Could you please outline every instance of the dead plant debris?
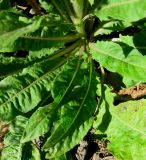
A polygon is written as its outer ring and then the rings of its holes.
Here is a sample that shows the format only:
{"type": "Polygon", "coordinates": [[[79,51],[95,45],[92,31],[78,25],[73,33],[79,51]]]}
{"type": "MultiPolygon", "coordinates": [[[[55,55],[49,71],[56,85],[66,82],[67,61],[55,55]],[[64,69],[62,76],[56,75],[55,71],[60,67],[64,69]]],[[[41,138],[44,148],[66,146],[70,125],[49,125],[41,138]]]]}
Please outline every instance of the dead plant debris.
{"type": "Polygon", "coordinates": [[[122,96],[126,95],[131,96],[132,99],[137,99],[141,98],[146,95],[146,84],[139,84],[133,87],[127,88],[125,88],[123,89],[118,92],[118,95],[122,96]]]}

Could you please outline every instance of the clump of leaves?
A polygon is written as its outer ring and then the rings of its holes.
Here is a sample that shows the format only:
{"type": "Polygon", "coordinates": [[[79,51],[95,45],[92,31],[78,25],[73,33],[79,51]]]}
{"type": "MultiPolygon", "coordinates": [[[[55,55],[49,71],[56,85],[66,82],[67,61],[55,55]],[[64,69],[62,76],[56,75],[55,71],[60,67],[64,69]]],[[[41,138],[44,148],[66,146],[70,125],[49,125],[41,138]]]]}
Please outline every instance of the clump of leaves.
{"type": "MultiPolygon", "coordinates": [[[[114,89],[114,85],[108,84],[110,88],[108,92],[105,84],[109,81],[105,73],[105,69],[109,72],[116,72],[124,79],[119,88],[132,85],[146,81],[146,60],[145,51],[146,23],[145,19],[146,15],[146,4],[141,0],[103,0],[99,1],[87,0],[38,0],[40,1],[27,0],[27,5],[31,6],[35,12],[34,15],[24,12],[24,6],[21,7],[17,1],[0,0],[0,5],[0,104],[0,120],[10,123],[9,133],[5,137],[1,160],[12,159],[32,159],[36,160],[45,159],[68,159],[66,153],[82,140],[92,126],[102,133],[106,133],[111,142],[109,148],[114,155],[120,159],[133,159],[133,152],[143,143],[143,149],[139,153],[145,157],[145,152],[146,144],[144,140],[146,137],[144,129],[146,126],[142,124],[145,118],[143,109],[138,108],[139,112],[133,116],[125,114],[129,117],[125,119],[124,113],[118,117],[114,114],[121,114],[122,111],[112,111],[118,108],[113,105],[113,95],[111,89],[114,89]],[[128,144],[124,150],[123,146],[131,134],[130,144],[135,143],[134,147],[128,144]],[[116,130],[118,125],[123,126],[123,130],[116,130]],[[122,133],[128,128],[126,135],[122,133]],[[134,35],[132,29],[138,32],[134,35]],[[97,116],[97,121],[93,121],[95,116],[97,116]],[[131,29],[129,34],[127,28],[131,29]],[[117,137],[117,142],[113,139],[117,137]],[[116,142],[118,147],[111,147],[115,146],[116,142]],[[130,116],[132,119],[129,123],[130,116]],[[121,142],[119,146],[119,138],[121,142]],[[27,53],[24,55],[20,54],[27,53]]],[[[134,157],[139,158],[139,154],[135,154],[134,157]]],[[[115,81],[120,80],[115,77],[115,81]]]]}

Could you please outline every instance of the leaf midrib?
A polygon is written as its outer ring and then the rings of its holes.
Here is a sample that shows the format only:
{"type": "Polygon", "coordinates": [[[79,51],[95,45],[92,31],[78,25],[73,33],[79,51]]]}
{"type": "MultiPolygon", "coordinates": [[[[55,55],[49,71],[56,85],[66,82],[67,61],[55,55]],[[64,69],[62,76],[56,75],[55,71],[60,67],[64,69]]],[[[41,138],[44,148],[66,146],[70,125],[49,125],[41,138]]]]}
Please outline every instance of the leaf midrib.
{"type": "MultiPolygon", "coordinates": [[[[80,63],[80,58],[81,58],[80,56],[78,61],[77,66],[71,80],[64,93],[62,97],[61,97],[59,102],[58,105],[61,103],[67,92],[72,84],[73,80],[74,82],[74,78],[75,78],[77,73],[79,69],[80,63]]],[[[57,141],[58,143],[58,140],[62,138],[62,136],[60,137],[59,138],[54,140],[53,143],[54,141],[54,145],[57,141]]],[[[63,134],[63,136],[64,136],[64,135],[63,134]]],[[[51,140],[51,137],[50,138],[51,140]]]]}
{"type": "Polygon", "coordinates": [[[58,141],[59,140],[63,137],[64,137],[64,136],[69,130],[72,126],[77,118],[83,106],[86,99],[91,85],[92,75],[92,71],[91,67],[92,69],[92,64],[90,64],[90,73],[89,84],[84,97],[78,111],[76,115],[72,121],[72,122],[68,128],[66,130],[63,135],[60,135],[62,136],[58,138],[57,142],[53,143],[56,144],[58,141]]]}

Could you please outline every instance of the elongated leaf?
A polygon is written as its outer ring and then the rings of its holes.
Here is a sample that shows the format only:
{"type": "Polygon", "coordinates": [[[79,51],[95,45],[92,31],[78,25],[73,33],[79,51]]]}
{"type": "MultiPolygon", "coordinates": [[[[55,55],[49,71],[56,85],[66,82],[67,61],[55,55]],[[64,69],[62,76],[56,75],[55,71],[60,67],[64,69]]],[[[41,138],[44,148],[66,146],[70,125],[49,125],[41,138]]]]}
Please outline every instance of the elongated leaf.
{"type": "Polygon", "coordinates": [[[117,72],[123,76],[123,77],[127,77],[127,78],[139,81],[146,81],[146,75],[145,77],[146,72],[145,67],[146,69],[146,56],[141,55],[141,53],[135,48],[127,47],[126,50],[119,45],[121,44],[117,44],[112,42],[97,42],[96,44],[92,44],[91,47],[91,52],[93,59],[94,59],[99,62],[103,66],[109,70],[113,72],[117,72]]]}
{"type": "Polygon", "coordinates": [[[144,2],[143,4],[143,0],[108,0],[106,5],[103,5],[99,11],[96,11],[96,15],[102,20],[112,19],[116,19],[121,20],[130,25],[131,22],[137,21],[141,19],[145,18],[146,14],[146,9],[145,11],[146,5],[144,2]]]}
{"type": "MultiPolygon", "coordinates": [[[[51,136],[49,137],[43,148],[47,153],[48,151],[47,158],[52,158],[56,156],[59,156],[71,149],[74,146],[82,139],[90,128],[93,122],[92,115],[95,109],[96,105],[94,87],[95,89],[96,84],[95,80],[92,74],[92,70],[89,74],[88,70],[84,71],[87,66],[83,63],[84,64],[80,67],[84,70],[79,70],[81,71],[76,75],[83,78],[81,80],[79,77],[80,81],[77,85],[74,81],[74,86],[72,86],[72,92],[68,93],[68,95],[66,95],[66,104],[65,101],[61,107],[60,116],[60,121],[59,119],[52,130],[51,136]]],[[[64,74],[62,72],[57,78],[54,83],[54,84],[58,89],[60,83],[63,83],[64,78],[64,74]]],[[[57,94],[61,94],[60,92],[57,94]]]]}
{"type": "MultiPolygon", "coordinates": [[[[64,97],[65,98],[67,95],[68,91],[70,88],[75,78],[80,66],[79,61],[77,58],[75,58],[68,64],[64,65],[61,72],[63,76],[61,78],[62,78],[61,81],[62,84],[56,84],[63,88],[60,88],[60,92],[58,94],[58,89],[53,85],[52,89],[50,90],[53,90],[52,94],[55,100],[55,103],[37,110],[32,116],[30,119],[23,136],[22,139],[22,143],[32,140],[36,138],[37,138],[45,133],[50,130],[50,127],[53,121],[52,120],[59,110],[58,111],[58,106],[59,108],[61,104],[64,97]],[[36,119],[36,116],[39,121],[39,125],[38,126],[38,121],[34,120],[36,119]],[[35,130],[34,127],[34,126],[36,126],[35,130]],[[75,64],[78,63],[78,65],[75,64]],[[55,90],[57,89],[57,91],[55,90]]],[[[57,83],[58,83],[58,81],[54,81],[57,83]]],[[[58,75],[57,78],[58,80],[58,75]]],[[[59,78],[60,79],[60,75],[59,78]]]]}
{"type": "Polygon", "coordinates": [[[14,122],[10,127],[10,131],[9,132],[6,136],[4,140],[4,150],[3,148],[2,153],[1,160],[7,160],[9,158],[12,160],[21,160],[22,156],[22,152],[23,146],[20,142],[21,137],[23,133],[27,120],[27,118],[20,116],[16,117],[16,118],[14,122]]]}
{"type": "Polygon", "coordinates": [[[23,70],[23,71],[20,75],[16,76],[8,77],[4,79],[0,82],[0,119],[4,119],[9,120],[11,119],[13,114],[15,115],[13,112],[13,108],[15,108],[22,112],[26,113],[27,112],[31,110],[39,104],[42,99],[46,97],[50,90],[50,83],[54,77],[58,72],[59,71],[55,69],[65,62],[66,57],[64,58],[58,59],[50,62],[46,60],[46,61],[36,64],[23,70]]]}

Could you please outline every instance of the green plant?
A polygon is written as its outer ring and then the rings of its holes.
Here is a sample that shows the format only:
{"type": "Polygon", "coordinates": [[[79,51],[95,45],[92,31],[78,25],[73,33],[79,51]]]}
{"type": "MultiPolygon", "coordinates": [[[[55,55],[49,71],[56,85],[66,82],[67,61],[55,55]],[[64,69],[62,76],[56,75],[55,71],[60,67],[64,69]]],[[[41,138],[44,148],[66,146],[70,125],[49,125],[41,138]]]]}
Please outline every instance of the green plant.
{"type": "MultiPolygon", "coordinates": [[[[5,136],[3,149],[1,159],[6,160],[11,156],[11,160],[22,159],[26,160],[31,159],[37,160],[44,159],[68,159],[66,153],[82,140],[89,130],[93,127],[102,133],[107,133],[112,144],[112,134],[116,120],[111,120],[116,108],[113,104],[115,94],[113,95],[111,91],[115,86],[108,82],[108,77],[105,72],[116,72],[123,78],[123,82],[117,84],[119,88],[129,86],[146,81],[146,60],[145,51],[146,23],[145,19],[146,15],[146,4],[141,0],[99,0],[101,1],[85,0],[39,0],[39,3],[31,0],[27,0],[35,11],[35,15],[31,19],[21,10],[17,10],[17,1],[0,0],[0,5],[0,101],[0,120],[9,123],[9,133],[5,136]],[[135,28],[138,32],[134,34],[125,33],[128,28],[131,30],[135,28]],[[27,52],[27,56],[18,57],[17,52],[21,53],[27,52]],[[113,39],[119,31],[118,39],[113,39]],[[96,122],[93,117],[97,117],[96,122]],[[99,113],[96,112],[97,108],[99,113]]],[[[131,124],[127,125],[134,127],[127,133],[131,134],[138,130],[138,134],[135,134],[136,140],[136,144],[140,142],[143,143],[143,157],[146,145],[145,138],[145,123],[138,128],[131,124]]],[[[134,156],[128,152],[135,151],[128,146],[130,150],[116,150],[116,146],[111,149],[113,154],[120,159],[125,155],[124,159],[129,160],[134,156]]],[[[140,110],[137,115],[138,120],[144,121],[144,110],[140,110]],[[139,118],[142,114],[142,120],[139,118]]],[[[128,119],[125,123],[122,116],[119,118],[122,125],[129,124],[128,119]]],[[[126,134],[125,137],[122,136],[118,139],[129,137],[126,134]]],[[[115,77],[115,81],[120,81],[120,79],[115,77]]],[[[134,159],[140,159],[137,154],[134,159]]]]}

